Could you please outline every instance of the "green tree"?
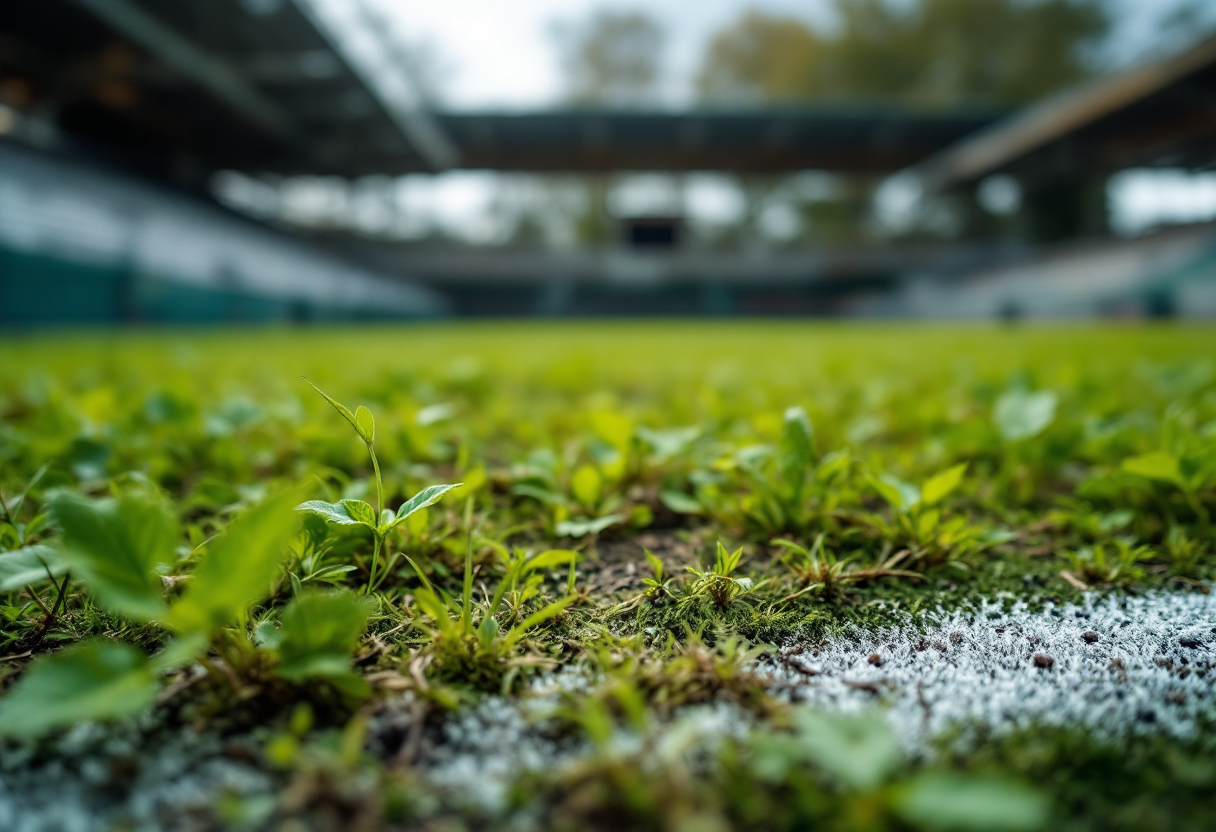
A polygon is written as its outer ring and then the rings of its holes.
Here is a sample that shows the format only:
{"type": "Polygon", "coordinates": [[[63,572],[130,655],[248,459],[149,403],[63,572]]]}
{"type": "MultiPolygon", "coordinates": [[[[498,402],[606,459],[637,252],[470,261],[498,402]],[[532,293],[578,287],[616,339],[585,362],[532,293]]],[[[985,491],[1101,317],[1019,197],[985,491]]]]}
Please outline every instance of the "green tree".
{"type": "Polygon", "coordinates": [[[1108,12],[1100,0],[918,0],[910,4],[879,0],[833,0],[837,26],[821,33],[798,21],[748,13],[711,40],[698,79],[699,91],[705,100],[750,98],[767,101],[852,100],[888,100],[915,106],[946,107],[968,104],[1015,105],[1027,103],[1088,78],[1093,70],[1090,55],[1111,27],[1108,12]]]}
{"type": "Polygon", "coordinates": [[[565,97],[567,103],[629,105],[651,102],[659,92],[665,37],[661,26],[652,18],[641,12],[600,11],[580,23],[560,26],[554,31],[566,84],[565,97]]]}
{"type": "Polygon", "coordinates": [[[806,98],[810,91],[808,86],[816,78],[823,56],[824,42],[821,36],[796,19],[749,11],[733,24],[717,33],[710,43],[705,60],[696,80],[698,90],[702,98],[713,101],[740,102],[758,101],[779,102],[806,98]]]}

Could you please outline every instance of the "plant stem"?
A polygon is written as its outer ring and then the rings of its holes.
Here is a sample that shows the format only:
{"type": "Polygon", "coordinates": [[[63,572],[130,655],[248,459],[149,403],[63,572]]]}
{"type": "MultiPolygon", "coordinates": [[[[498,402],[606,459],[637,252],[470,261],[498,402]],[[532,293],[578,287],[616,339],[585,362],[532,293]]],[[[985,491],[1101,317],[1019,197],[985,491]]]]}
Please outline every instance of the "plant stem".
{"type": "MultiPolygon", "coordinates": [[[[470,632],[472,620],[471,608],[472,586],[473,577],[472,572],[472,499],[471,496],[466,504],[465,521],[467,532],[467,538],[464,579],[462,595],[462,628],[465,633],[470,632]]],[[[492,610],[489,614],[493,614],[492,610]]]]}
{"type": "Polygon", "coordinates": [[[30,585],[25,586],[26,591],[47,617],[51,616],[51,612],[44,604],[39,596],[30,585]]]}
{"type": "MultiPolygon", "coordinates": [[[[383,486],[381,473],[372,443],[368,443],[367,447],[374,469],[376,481],[376,512],[375,521],[378,528],[381,523],[381,514],[384,508],[383,486]]],[[[374,588],[376,576],[378,569],[380,552],[382,545],[383,537],[379,531],[374,531],[375,541],[374,550],[368,582],[364,595],[370,595],[374,588]]]]}
{"type": "Polygon", "coordinates": [[[60,609],[61,602],[63,602],[66,596],[66,592],[71,578],[70,572],[65,574],[62,584],[59,587],[59,592],[52,610],[52,616],[57,615],[60,609]]]}
{"type": "Polygon", "coordinates": [[[370,595],[374,588],[378,567],[380,552],[382,544],[382,537],[377,531],[374,535],[375,539],[373,556],[369,573],[369,577],[367,585],[365,589],[365,595],[370,595]]]}
{"type": "Polygon", "coordinates": [[[365,594],[369,594],[377,588],[386,578],[401,555],[401,552],[396,552],[390,557],[374,582],[369,582],[369,591],[365,594]]]}
{"type": "MultiPolygon", "coordinates": [[[[47,613],[39,630],[32,640],[35,643],[40,642],[42,638],[49,629],[59,611],[61,603],[65,596],[67,587],[70,580],[70,573],[65,575],[62,585],[58,585],[58,595],[51,611],[47,613]]],[[[51,584],[56,585],[53,579],[51,584]]]]}
{"type": "Polygon", "coordinates": [[[470,610],[472,591],[472,559],[471,536],[470,532],[466,550],[464,576],[462,591],[462,628],[467,633],[471,627],[471,608],[470,610]]]}
{"type": "Polygon", "coordinates": [[[367,446],[374,470],[376,479],[377,500],[376,509],[376,523],[380,524],[380,515],[384,507],[382,478],[377,458],[374,452],[372,445],[367,446]]]}

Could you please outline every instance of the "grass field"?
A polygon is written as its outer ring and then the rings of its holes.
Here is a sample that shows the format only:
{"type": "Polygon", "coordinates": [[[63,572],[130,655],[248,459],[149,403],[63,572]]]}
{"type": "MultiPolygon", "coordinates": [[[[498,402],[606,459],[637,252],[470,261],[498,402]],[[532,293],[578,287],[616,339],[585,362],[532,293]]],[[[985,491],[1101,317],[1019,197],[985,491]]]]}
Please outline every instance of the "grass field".
{"type": "Polygon", "coordinates": [[[329,330],[44,334],[0,342],[0,827],[179,829],[603,828],[1074,829],[1210,828],[1210,795],[1216,787],[1216,609],[1206,597],[1216,569],[1216,330],[1202,328],[854,326],[795,323],[527,323],[329,330]]]}

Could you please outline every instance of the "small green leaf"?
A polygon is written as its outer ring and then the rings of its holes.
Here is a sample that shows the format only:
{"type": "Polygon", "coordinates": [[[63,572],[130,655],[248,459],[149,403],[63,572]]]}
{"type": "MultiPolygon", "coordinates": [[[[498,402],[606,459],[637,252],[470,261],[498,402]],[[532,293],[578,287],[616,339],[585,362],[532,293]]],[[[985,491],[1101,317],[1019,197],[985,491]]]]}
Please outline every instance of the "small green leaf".
{"type": "Polygon", "coordinates": [[[375,528],[377,520],[375,510],[371,505],[364,501],[360,500],[341,500],[338,505],[345,511],[348,516],[359,523],[375,528]]]}
{"type": "Polygon", "coordinates": [[[341,579],[343,575],[356,570],[358,567],[352,564],[335,564],[320,569],[307,577],[309,581],[335,582],[341,579]]]}
{"type": "Polygon", "coordinates": [[[1031,393],[1020,390],[1010,390],[1001,396],[994,407],[993,418],[1000,434],[1008,441],[1016,441],[1033,437],[1042,432],[1054,419],[1058,402],[1055,392],[1044,390],[1031,393]]]}
{"type": "Polygon", "coordinates": [[[804,711],[795,716],[802,748],[810,760],[837,777],[843,784],[851,788],[864,791],[873,789],[882,784],[904,761],[898,741],[890,728],[882,719],[870,716],[827,714],[804,711]]]}
{"type": "Polygon", "coordinates": [[[980,534],[978,541],[982,547],[988,547],[1006,543],[1011,541],[1017,539],[1018,535],[1009,529],[995,528],[984,531],[980,534]]]}
{"type": "Polygon", "coordinates": [[[834,477],[846,473],[854,458],[846,451],[836,451],[825,455],[819,462],[816,471],[817,478],[823,482],[828,482],[834,477]]]}
{"type": "Polygon", "coordinates": [[[520,483],[513,486],[511,493],[517,496],[532,498],[542,503],[552,505],[564,505],[566,501],[563,495],[551,491],[544,487],[528,483],[520,483]]]}
{"type": "Polygon", "coordinates": [[[806,412],[801,406],[787,408],[784,415],[782,433],[779,449],[779,465],[783,478],[789,487],[796,489],[800,487],[806,472],[813,466],[815,457],[812,425],[806,412]]]}
{"type": "Polygon", "coordinates": [[[51,657],[38,660],[9,694],[0,703],[0,735],[29,738],[38,736],[53,728],[87,720],[97,720],[134,716],[150,705],[158,694],[159,686],[145,655],[137,649],[121,642],[97,640],[79,645],[51,657]]]}
{"type": "Polygon", "coordinates": [[[869,481],[872,487],[894,508],[901,511],[911,508],[920,502],[921,496],[919,489],[914,485],[903,481],[891,475],[884,475],[880,478],[870,477],[869,481]]]}
{"type": "Polygon", "coordinates": [[[26,483],[23,490],[16,498],[12,500],[8,507],[8,512],[9,516],[15,518],[19,516],[28,495],[33,488],[44,476],[50,468],[50,463],[45,463],[40,467],[26,483]]]}
{"type": "Polygon", "coordinates": [[[259,646],[271,649],[276,649],[280,643],[281,637],[281,631],[274,626],[273,622],[269,621],[264,621],[255,626],[253,635],[255,643],[259,646]]]}
{"type": "Polygon", "coordinates": [[[1046,799],[1036,791],[1017,782],[998,778],[937,772],[928,772],[919,775],[897,791],[894,806],[898,815],[907,822],[925,829],[965,832],[969,830],[1000,832],[1032,832],[1043,827],[1047,822],[1050,808],[1046,799]]]}
{"type": "Polygon", "coordinates": [[[459,630],[456,621],[450,613],[448,607],[431,588],[416,588],[413,592],[418,608],[426,615],[431,618],[441,631],[459,630]]]}
{"type": "Polygon", "coordinates": [[[136,620],[147,621],[159,618],[164,612],[162,584],[157,567],[174,563],[179,533],[176,518],[162,501],[147,493],[129,493],[117,498],[93,500],[65,490],[53,496],[48,505],[53,522],[63,531],[61,555],[63,562],[79,576],[101,605],[112,611],[136,620]]]}
{"type": "Polygon", "coordinates": [[[590,511],[598,504],[601,494],[603,479],[597,468],[591,465],[584,464],[576,469],[571,481],[571,490],[577,501],[585,508],[590,511]]]}
{"type": "Polygon", "coordinates": [[[579,556],[576,551],[563,549],[552,549],[540,553],[526,560],[523,565],[521,574],[526,574],[530,572],[547,570],[566,565],[572,561],[577,561],[579,556]]]}
{"type": "Polygon", "coordinates": [[[922,488],[922,502],[927,505],[935,505],[952,492],[961,484],[963,475],[967,467],[967,463],[961,463],[937,474],[928,480],[922,488]]]}
{"type": "Polygon", "coordinates": [[[489,648],[497,637],[500,631],[500,625],[497,619],[492,616],[486,616],[478,627],[478,633],[480,642],[485,648],[489,648]]]}
{"type": "Polygon", "coordinates": [[[362,431],[359,426],[354,415],[343,405],[332,398],[325,393],[313,383],[305,378],[305,380],[351,424],[362,437],[362,431]]]}
{"type": "MultiPolygon", "coordinates": [[[[328,522],[340,525],[368,525],[374,528],[375,524],[374,509],[363,501],[344,500],[336,504],[315,500],[303,502],[295,508],[298,511],[310,513],[320,516],[328,522]],[[370,519],[361,519],[357,516],[353,516],[347,503],[361,503],[367,508],[371,515],[370,519]]],[[[366,514],[360,516],[367,518],[366,514]]]]}
{"type": "Polygon", "coordinates": [[[699,501],[695,498],[682,492],[671,490],[662,490],[659,495],[660,502],[673,512],[679,514],[701,514],[704,510],[699,501]]]}
{"type": "Polygon", "coordinates": [[[463,483],[434,485],[422,490],[400,506],[392,525],[399,523],[421,509],[431,506],[449,491],[462,485],[463,483]]]}
{"type": "Polygon", "coordinates": [[[228,624],[244,611],[269,593],[271,583],[277,575],[288,544],[299,523],[298,517],[289,509],[297,494],[289,491],[273,497],[235,519],[224,535],[210,545],[209,550],[195,570],[184,594],[170,611],[168,624],[179,633],[211,632],[228,624]]]}
{"type": "Polygon", "coordinates": [[[1125,459],[1120,468],[1125,472],[1150,479],[1167,482],[1185,487],[1185,481],[1182,476],[1180,468],[1180,462],[1178,458],[1165,452],[1156,451],[1125,459]]]}
{"type": "Polygon", "coordinates": [[[159,673],[169,671],[185,665],[206,654],[210,644],[209,634],[201,633],[193,633],[182,637],[171,639],[160,652],[154,655],[150,661],[153,671],[159,673]]]}
{"type": "Polygon", "coordinates": [[[903,508],[903,496],[901,490],[895,486],[889,483],[883,478],[868,477],[871,486],[889,505],[898,510],[903,508]]]}
{"type": "Polygon", "coordinates": [[[356,409],[355,416],[355,426],[360,436],[368,446],[374,445],[375,437],[375,424],[373,416],[367,408],[360,406],[356,409]]]}
{"type": "Polygon", "coordinates": [[[425,406],[418,411],[415,416],[415,423],[421,427],[426,427],[452,418],[455,412],[455,408],[453,404],[444,402],[425,406]]]}
{"type": "Polygon", "coordinates": [[[556,617],[578,599],[578,595],[571,595],[553,602],[528,616],[513,627],[504,638],[504,646],[509,649],[524,636],[527,631],[556,617]]]}
{"type": "Polygon", "coordinates": [[[644,427],[638,427],[635,432],[638,439],[650,446],[659,460],[671,459],[681,453],[700,436],[702,430],[698,427],[693,427],[662,429],[652,429],[644,427]]]}
{"type": "Polygon", "coordinates": [[[624,519],[622,515],[616,514],[612,514],[591,520],[570,520],[558,522],[555,527],[555,531],[558,536],[573,537],[583,537],[599,533],[610,526],[620,522],[624,519]]]}
{"type": "Polygon", "coordinates": [[[8,552],[0,553],[0,592],[8,592],[21,589],[30,585],[38,585],[49,580],[51,575],[57,578],[63,575],[67,570],[66,564],[60,556],[58,550],[45,544],[37,544],[8,552]]]}
{"type": "Polygon", "coordinates": [[[289,603],[282,613],[282,625],[275,636],[280,657],[279,674],[290,681],[298,683],[310,678],[322,678],[345,675],[350,672],[350,657],[366,627],[374,605],[371,599],[361,598],[348,590],[333,592],[306,592],[289,603]]]}
{"type": "Polygon", "coordinates": [[[929,539],[938,527],[941,517],[940,509],[930,509],[920,513],[916,522],[917,534],[920,540],[925,540],[929,539]]]}

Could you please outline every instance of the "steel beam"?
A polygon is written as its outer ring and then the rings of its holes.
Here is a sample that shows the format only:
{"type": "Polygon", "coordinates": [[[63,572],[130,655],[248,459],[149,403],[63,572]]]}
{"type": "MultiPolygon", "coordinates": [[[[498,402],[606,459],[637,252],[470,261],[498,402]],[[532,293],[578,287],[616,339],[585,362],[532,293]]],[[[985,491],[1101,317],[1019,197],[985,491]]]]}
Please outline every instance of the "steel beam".
{"type": "Polygon", "coordinates": [[[295,4],[325,38],[381,104],[407,142],[418,154],[431,171],[437,172],[457,167],[460,162],[459,150],[432,115],[411,70],[408,59],[392,39],[386,22],[375,13],[361,0],[347,0],[365,41],[375,43],[381,53],[396,72],[393,76],[385,76],[365,52],[356,52],[348,43],[343,43],[334,21],[327,18],[324,4],[313,0],[295,0],[295,4]]]}
{"type": "Polygon", "coordinates": [[[1091,82],[1034,106],[972,137],[967,138],[917,166],[914,171],[927,191],[943,191],[962,186],[1007,169],[1032,154],[1040,152],[1050,145],[1061,142],[1103,120],[1164,95],[1169,89],[1195,73],[1207,71],[1216,64],[1216,37],[1210,37],[1177,56],[1144,65],[1091,82]]]}
{"type": "Polygon", "coordinates": [[[273,101],[262,94],[226,63],[196,46],[189,40],[129,0],[75,0],[79,5],[87,9],[113,28],[207,90],[267,132],[290,144],[295,144],[299,137],[290,118],[273,101]]]}

